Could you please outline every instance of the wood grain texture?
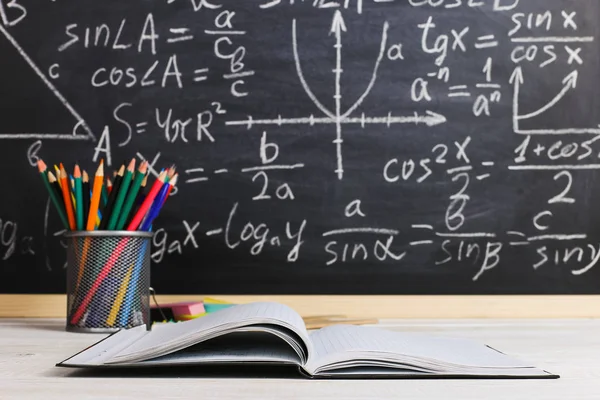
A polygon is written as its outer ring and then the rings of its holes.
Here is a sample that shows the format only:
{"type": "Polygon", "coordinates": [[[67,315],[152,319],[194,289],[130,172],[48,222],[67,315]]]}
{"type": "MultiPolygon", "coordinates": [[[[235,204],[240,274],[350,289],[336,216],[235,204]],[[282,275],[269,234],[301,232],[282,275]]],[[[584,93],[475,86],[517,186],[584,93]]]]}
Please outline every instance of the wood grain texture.
{"type": "MultiPolygon", "coordinates": [[[[246,295],[171,295],[157,296],[159,303],[195,299],[200,300],[205,297],[215,297],[237,303],[245,303],[253,301],[277,301],[291,306],[303,316],[321,314],[344,314],[350,317],[361,318],[600,318],[600,296],[591,295],[521,296],[377,296],[303,296],[281,295],[268,296],[246,295]]],[[[0,317],[21,318],[64,318],[66,314],[66,295],[0,295],[0,317]]]]}
{"type": "Polygon", "coordinates": [[[0,395],[1,400],[54,399],[66,400],[75,399],[217,399],[312,399],[432,399],[436,398],[470,400],[491,399],[530,400],[534,399],[557,400],[571,399],[588,400],[600,398],[600,342],[598,338],[600,320],[529,320],[525,319],[457,320],[385,320],[380,323],[380,327],[395,330],[457,336],[481,341],[511,355],[531,362],[539,367],[562,376],[556,380],[333,380],[324,381],[303,379],[294,374],[266,374],[242,375],[189,372],[179,370],[156,375],[146,372],[139,374],[127,374],[120,372],[85,374],[78,370],[54,367],[57,363],[101,339],[104,335],[65,333],[63,320],[33,319],[6,319],[0,321],[0,395]]]}

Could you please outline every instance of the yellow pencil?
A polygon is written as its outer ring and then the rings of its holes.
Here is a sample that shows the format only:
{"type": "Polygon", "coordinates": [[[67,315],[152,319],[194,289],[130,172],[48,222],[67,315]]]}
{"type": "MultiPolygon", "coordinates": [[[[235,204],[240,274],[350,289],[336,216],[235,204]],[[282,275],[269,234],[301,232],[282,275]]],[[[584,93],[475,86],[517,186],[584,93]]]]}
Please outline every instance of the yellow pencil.
{"type": "Polygon", "coordinates": [[[129,269],[123,281],[120,286],[116,297],[106,322],[108,326],[112,326],[115,324],[117,317],[125,296],[127,292],[128,287],[130,278],[135,264],[132,264],[129,269]]]}

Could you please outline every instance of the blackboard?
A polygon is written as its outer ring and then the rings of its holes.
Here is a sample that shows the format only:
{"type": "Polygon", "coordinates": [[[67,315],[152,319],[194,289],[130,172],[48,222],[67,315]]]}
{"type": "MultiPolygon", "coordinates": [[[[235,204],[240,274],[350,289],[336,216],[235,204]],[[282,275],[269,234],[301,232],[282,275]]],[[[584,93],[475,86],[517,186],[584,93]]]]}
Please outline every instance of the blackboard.
{"type": "Polygon", "coordinates": [[[113,170],[132,157],[149,160],[155,171],[176,164],[182,180],[157,222],[153,246],[152,284],[158,293],[324,294],[597,294],[600,288],[600,183],[600,48],[599,3],[594,0],[337,0],[180,0],[109,2],[0,0],[0,150],[2,195],[0,199],[0,293],[60,293],[65,291],[65,251],[57,215],[51,208],[33,164],[38,156],[50,163],[81,164],[90,170],[103,157],[113,170]]]}

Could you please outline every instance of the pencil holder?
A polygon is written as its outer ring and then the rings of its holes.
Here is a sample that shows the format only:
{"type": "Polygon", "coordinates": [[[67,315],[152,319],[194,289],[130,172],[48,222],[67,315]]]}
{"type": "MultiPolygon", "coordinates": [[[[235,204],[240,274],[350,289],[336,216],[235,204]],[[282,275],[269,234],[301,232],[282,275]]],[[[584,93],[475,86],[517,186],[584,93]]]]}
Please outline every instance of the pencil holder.
{"type": "Polygon", "coordinates": [[[66,233],[67,247],[67,323],[65,328],[69,331],[102,333],[111,332],[144,324],[150,329],[150,306],[149,302],[150,272],[150,257],[152,233],[139,231],[76,231],[66,233]]]}

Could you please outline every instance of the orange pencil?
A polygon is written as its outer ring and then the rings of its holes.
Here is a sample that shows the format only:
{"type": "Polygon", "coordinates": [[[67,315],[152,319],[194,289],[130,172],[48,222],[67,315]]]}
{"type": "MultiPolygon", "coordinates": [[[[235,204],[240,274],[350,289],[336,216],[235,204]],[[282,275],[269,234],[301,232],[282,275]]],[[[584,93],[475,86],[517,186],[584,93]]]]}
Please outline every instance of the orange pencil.
{"type": "Polygon", "coordinates": [[[65,207],[70,229],[72,230],[76,230],[76,222],[71,194],[71,186],[68,180],[68,176],[64,167],[61,162],[60,171],[60,179],[62,183],[61,186],[64,202],[65,207]]]}
{"type": "Polygon", "coordinates": [[[92,192],[92,198],[90,203],[90,207],[87,222],[86,229],[89,231],[94,230],[98,211],[103,183],[104,177],[104,163],[102,159],[96,172],[92,192]]]}

